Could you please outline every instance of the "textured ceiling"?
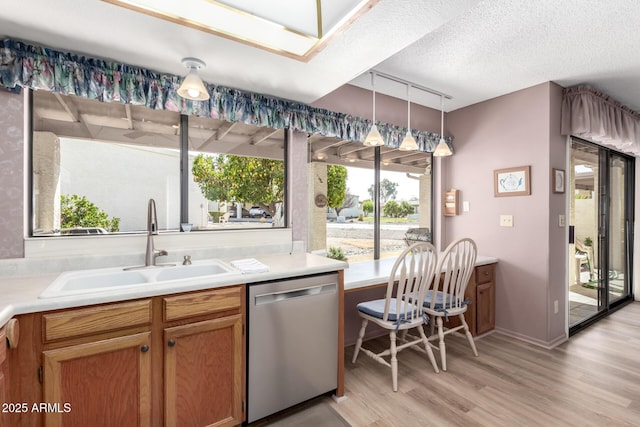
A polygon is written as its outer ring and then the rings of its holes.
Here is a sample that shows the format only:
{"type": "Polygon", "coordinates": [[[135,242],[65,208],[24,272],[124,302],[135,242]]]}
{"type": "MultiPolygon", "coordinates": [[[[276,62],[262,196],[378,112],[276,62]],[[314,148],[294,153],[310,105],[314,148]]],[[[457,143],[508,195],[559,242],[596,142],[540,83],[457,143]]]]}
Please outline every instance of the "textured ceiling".
{"type": "MultiPolygon", "coordinates": [[[[0,1],[0,36],[24,40],[64,50],[91,55],[174,74],[186,74],[179,60],[187,56],[199,57],[208,64],[201,74],[206,81],[303,102],[310,103],[346,83],[370,88],[369,69],[375,69],[447,94],[454,98],[445,102],[445,110],[450,111],[547,81],[567,86],[583,83],[592,85],[635,110],[640,110],[640,38],[637,25],[640,21],[640,3],[636,0],[485,0],[438,0],[430,1],[382,0],[346,30],[332,39],[326,48],[309,62],[301,62],[95,0],[23,0],[15,1],[0,1]]],[[[375,89],[405,99],[406,88],[379,81],[375,89]]],[[[440,108],[439,97],[416,92],[411,98],[424,105],[440,108]]]]}

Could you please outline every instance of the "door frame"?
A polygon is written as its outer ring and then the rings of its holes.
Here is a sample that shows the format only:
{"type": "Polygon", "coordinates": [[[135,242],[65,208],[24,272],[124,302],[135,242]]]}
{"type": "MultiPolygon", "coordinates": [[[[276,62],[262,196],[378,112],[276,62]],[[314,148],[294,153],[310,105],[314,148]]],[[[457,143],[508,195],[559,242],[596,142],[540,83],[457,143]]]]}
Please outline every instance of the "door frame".
{"type": "MultiPolygon", "coordinates": [[[[625,171],[624,196],[625,200],[626,264],[625,277],[628,277],[628,293],[611,304],[609,300],[609,279],[608,274],[602,278],[603,282],[599,282],[598,291],[598,309],[595,314],[573,325],[569,325],[569,316],[570,310],[567,305],[567,324],[569,337],[573,335],[634,300],[634,249],[633,232],[635,213],[635,157],[575,136],[568,137],[567,159],[568,167],[571,167],[572,151],[571,143],[574,141],[591,146],[598,149],[598,181],[600,189],[597,193],[598,197],[597,203],[598,209],[596,221],[598,232],[598,253],[593,255],[597,258],[600,270],[609,271],[610,215],[610,161],[612,153],[626,160],[625,171]],[[605,182],[605,191],[601,191],[605,182]]],[[[567,262],[573,262],[573,257],[570,252],[567,262]]],[[[567,174],[569,178],[573,180],[573,174],[567,174]]],[[[567,288],[567,304],[570,301],[567,288]]],[[[570,200],[567,211],[570,215],[570,200]]],[[[569,191],[568,197],[575,197],[569,191]]],[[[571,279],[567,276],[567,286],[571,279]]],[[[567,185],[568,190],[574,185],[567,185]]]]}

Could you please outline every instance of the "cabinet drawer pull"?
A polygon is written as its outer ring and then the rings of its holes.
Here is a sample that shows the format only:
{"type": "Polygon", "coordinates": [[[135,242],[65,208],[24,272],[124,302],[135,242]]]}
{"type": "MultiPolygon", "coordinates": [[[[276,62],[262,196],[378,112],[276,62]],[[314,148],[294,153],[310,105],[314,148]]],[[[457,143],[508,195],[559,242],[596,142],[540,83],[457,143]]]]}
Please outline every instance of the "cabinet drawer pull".
{"type": "Polygon", "coordinates": [[[168,342],[168,346],[170,347],[174,347],[176,343],[174,339],[170,339],[168,342]]]}
{"type": "Polygon", "coordinates": [[[145,344],[146,345],[141,346],[141,348],[140,349],[142,353],[144,353],[148,352],[149,348],[149,346],[145,344]]]}

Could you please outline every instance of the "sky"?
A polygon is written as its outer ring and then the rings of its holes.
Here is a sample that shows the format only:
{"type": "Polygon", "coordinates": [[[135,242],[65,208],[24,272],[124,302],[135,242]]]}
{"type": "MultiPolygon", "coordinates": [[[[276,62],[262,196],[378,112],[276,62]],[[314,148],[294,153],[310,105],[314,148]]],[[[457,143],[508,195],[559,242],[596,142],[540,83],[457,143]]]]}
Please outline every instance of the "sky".
{"type": "MultiPolygon", "coordinates": [[[[347,187],[350,194],[360,195],[359,200],[362,201],[370,198],[368,191],[369,187],[373,184],[374,177],[374,173],[373,169],[368,169],[352,167],[347,167],[348,174],[347,177],[347,187]]],[[[399,184],[396,200],[408,200],[413,197],[418,198],[419,194],[419,181],[414,179],[407,178],[405,173],[381,171],[381,180],[386,178],[399,184]]]]}

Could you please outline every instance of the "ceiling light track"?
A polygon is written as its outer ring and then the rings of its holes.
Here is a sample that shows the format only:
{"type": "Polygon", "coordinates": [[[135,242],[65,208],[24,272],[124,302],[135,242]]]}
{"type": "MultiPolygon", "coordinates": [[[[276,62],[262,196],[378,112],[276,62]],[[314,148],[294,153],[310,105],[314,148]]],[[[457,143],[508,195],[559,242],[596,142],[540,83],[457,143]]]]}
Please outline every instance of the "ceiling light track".
{"type": "Polygon", "coordinates": [[[440,97],[444,97],[446,99],[454,99],[449,95],[444,93],[403,79],[375,70],[371,70],[370,72],[377,76],[414,88],[440,97]]]}

